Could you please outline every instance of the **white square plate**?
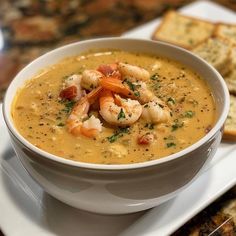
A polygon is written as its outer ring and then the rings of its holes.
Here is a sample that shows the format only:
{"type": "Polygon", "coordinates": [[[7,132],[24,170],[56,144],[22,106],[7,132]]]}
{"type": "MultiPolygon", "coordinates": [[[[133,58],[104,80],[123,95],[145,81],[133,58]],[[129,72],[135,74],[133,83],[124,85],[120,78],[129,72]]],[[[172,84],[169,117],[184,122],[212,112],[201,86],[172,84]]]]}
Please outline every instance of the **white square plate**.
{"type": "MultiPolygon", "coordinates": [[[[236,145],[224,143],[221,144],[215,156],[209,165],[201,173],[199,177],[186,189],[174,199],[160,206],[147,211],[128,215],[114,216],[105,216],[97,215],[81,211],[68,206],[47,195],[40,186],[31,179],[18,160],[10,144],[9,137],[3,119],[1,111],[0,113],[0,229],[8,236],[43,235],[47,236],[52,235],[68,236],[79,235],[84,236],[137,235],[154,236],[158,235],[162,236],[171,234],[188,220],[199,212],[236,183],[236,173],[235,169],[236,163],[236,145]]],[[[214,21],[236,22],[236,17],[235,13],[211,2],[203,1],[199,1],[180,9],[182,13],[214,21]]],[[[144,38],[149,39],[160,21],[160,18],[126,33],[124,37],[144,38]]]]}

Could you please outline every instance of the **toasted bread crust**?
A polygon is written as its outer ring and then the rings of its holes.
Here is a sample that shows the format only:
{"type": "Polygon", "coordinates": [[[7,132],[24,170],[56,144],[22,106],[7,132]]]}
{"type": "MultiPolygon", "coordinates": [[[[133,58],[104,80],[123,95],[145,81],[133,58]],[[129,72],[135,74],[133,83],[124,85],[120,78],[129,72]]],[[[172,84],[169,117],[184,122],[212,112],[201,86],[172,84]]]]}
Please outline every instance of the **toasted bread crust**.
{"type": "Polygon", "coordinates": [[[232,141],[236,141],[236,130],[224,130],[223,135],[223,139],[225,140],[232,141]]]}
{"type": "Polygon", "coordinates": [[[229,90],[230,94],[232,94],[236,96],[236,46],[233,46],[231,52],[231,57],[232,69],[228,75],[224,77],[226,83],[229,90]]]}
{"type": "Polygon", "coordinates": [[[165,15],[161,23],[157,29],[155,31],[152,36],[153,41],[154,40],[158,40],[167,42],[189,49],[193,48],[195,45],[203,41],[207,38],[211,36],[213,34],[215,26],[214,24],[208,21],[199,19],[181,14],[175,11],[170,11],[165,14],[165,15]],[[180,28],[176,29],[176,32],[172,31],[173,27],[177,26],[175,22],[176,19],[183,22],[183,26],[180,30],[180,28]],[[203,34],[196,34],[196,30],[203,30],[203,34]],[[195,35],[196,36],[192,35],[190,31],[194,31],[195,35]],[[174,36],[178,39],[173,39],[175,38],[172,36],[174,36]],[[170,30],[170,32],[167,31],[170,30]]]}
{"type": "Polygon", "coordinates": [[[230,110],[227,118],[225,124],[224,128],[223,139],[227,140],[236,141],[236,96],[230,95],[230,110]]]}
{"type": "Polygon", "coordinates": [[[192,50],[192,52],[196,53],[196,54],[204,59],[213,66],[217,69],[222,76],[229,74],[233,67],[232,62],[231,54],[232,44],[227,39],[220,37],[211,37],[206,39],[202,42],[197,45],[192,50]]]}
{"type": "Polygon", "coordinates": [[[213,33],[214,36],[218,36],[229,40],[232,44],[236,44],[236,24],[232,24],[219,22],[217,23],[216,24],[216,25],[215,29],[213,33]],[[227,35],[225,35],[224,30],[227,29],[228,31],[227,35]]]}

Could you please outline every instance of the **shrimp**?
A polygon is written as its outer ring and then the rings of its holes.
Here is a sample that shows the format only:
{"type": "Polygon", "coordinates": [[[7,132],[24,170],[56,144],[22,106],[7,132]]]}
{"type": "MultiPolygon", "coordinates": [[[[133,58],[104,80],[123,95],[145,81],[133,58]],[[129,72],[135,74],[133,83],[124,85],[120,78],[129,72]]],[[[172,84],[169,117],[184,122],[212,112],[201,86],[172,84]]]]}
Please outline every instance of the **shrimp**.
{"type": "Polygon", "coordinates": [[[104,88],[113,92],[121,94],[125,96],[139,101],[140,104],[143,104],[142,118],[146,120],[147,122],[156,123],[168,122],[170,118],[170,110],[168,106],[160,99],[153,94],[147,87],[145,82],[139,81],[135,83],[133,83],[128,80],[121,81],[113,78],[105,78],[105,77],[100,80],[100,85],[104,88]]]}
{"type": "Polygon", "coordinates": [[[105,77],[101,78],[99,83],[100,85],[101,86],[107,90],[109,90],[115,93],[118,93],[126,96],[127,97],[134,98],[132,91],[128,88],[130,87],[125,86],[122,81],[112,77],[105,77]]]}
{"type": "Polygon", "coordinates": [[[99,82],[102,87],[115,93],[121,94],[127,97],[137,100],[142,104],[144,104],[150,101],[155,99],[156,96],[148,89],[146,83],[141,81],[136,82],[132,83],[130,80],[126,79],[123,81],[116,79],[112,77],[104,77],[99,82]]]}
{"type": "Polygon", "coordinates": [[[90,91],[94,89],[95,88],[97,88],[99,83],[99,79],[103,77],[104,75],[100,72],[96,70],[84,70],[82,74],[81,86],[86,89],[90,91]]]}
{"type": "Polygon", "coordinates": [[[169,121],[171,116],[171,113],[169,108],[163,101],[156,97],[155,100],[149,102],[143,105],[143,110],[141,116],[145,121],[151,123],[155,124],[160,123],[164,123],[169,121]]]}
{"type": "Polygon", "coordinates": [[[81,75],[74,74],[66,78],[66,79],[63,85],[63,89],[60,93],[59,96],[64,99],[67,99],[76,101],[80,100],[80,99],[85,93],[85,92],[81,87],[81,75]]]}
{"type": "Polygon", "coordinates": [[[118,65],[118,69],[123,77],[126,78],[130,79],[133,82],[137,81],[135,80],[142,81],[148,81],[146,80],[150,79],[150,73],[146,70],[140,67],[132,65],[119,62],[118,65]]]}
{"type": "Polygon", "coordinates": [[[108,77],[112,76],[112,77],[117,79],[121,79],[121,75],[119,71],[118,72],[118,68],[117,64],[113,63],[114,64],[108,64],[100,65],[97,70],[87,70],[83,71],[82,76],[81,86],[90,91],[98,87],[99,81],[101,78],[105,76],[108,77]]]}
{"type": "Polygon", "coordinates": [[[142,104],[144,104],[148,102],[156,99],[156,97],[153,92],[148,89],[146,83],[141,81],[138,81],[133,83],[136,90],[139,96],[138,95],[137,100],[142,104]]]}
{"type": "Polygon", "coordinates": [[[104,90],[100,98],[100,113],[104,120],[110,124],[112,125],[121,126],[126,126],[131,125],[137,121],[141,115],[142,111],[142,107],[140,103],[138,101],[129,99],[124,99],[119,96],[120,95],[115,95],[113,96],[112,92],[108,90],[104,90]]]}
{"type": "Polygon", "coordinates": [[[88,118],[88,113],[90,105],[94,102],[99,95],[102,89],[103,88],[99,87],[98,88],[94,90],[78,101],[74,107],[73,108],[66,122],[67,127],[69,132],[76,136],[80,134],[90,138],[94,137],[99,134],[98,133],[102,131],[102,125],[99,119],[92,115],[92,116],[88,118]]]}

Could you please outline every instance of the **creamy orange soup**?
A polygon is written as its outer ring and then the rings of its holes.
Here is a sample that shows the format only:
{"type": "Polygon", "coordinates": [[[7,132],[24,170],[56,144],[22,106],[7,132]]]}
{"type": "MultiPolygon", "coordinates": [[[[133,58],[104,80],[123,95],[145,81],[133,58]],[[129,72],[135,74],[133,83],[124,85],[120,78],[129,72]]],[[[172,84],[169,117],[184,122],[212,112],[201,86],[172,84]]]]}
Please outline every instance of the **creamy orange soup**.
{"type": "MultiPolygon", "coordinates": [[[[32,79],[28,80],[16,95],[12,108],[12,115],[15,125],[22,136],[37,147],[60,157],[77,161],[92,163],[113,164],[134,163],[147,161],[161,158],[180,151],[196,142],[208,132],[214,124],[215,118],[215,105],[213,96],[205,81],[196,73],[178,62],[165,58],[150,55],[120,51],[113,51],[107,50],[100,52],[92,52],[72,57],[66,58],[58,63],[42,71],[32,79]],[[81,76],[85,70],[96,70],[100,66],[118,62],[143,68],[149,72],[150,77],[143,82],[151,94],[161,101],[158,108],[158,112],[154,110],[147,110],[151,114],[148,119],[132,110],[130,114],[125,114],[125,107],[115,98],[114,105],[119,111],[116,122],[115,115],[108,109],[104,111],[112,114],[103,114],[108,116],[107,121],[102,117],[100,100],[104,95],[107,88],[103,88],[91,103],[89,110],[80,120],[80,129],[72,132],[69,126],[68,118],[75,107],[80,102],[73,99],[61,96],[62,92],[65,88],[65,81],[73,74],[81,76]],[[101,122],[101,130],[94,135],[84,135],[81,128],[84,122],[92,116],[101,122]],[[162,108],[168,110],[168,119],[158,120],[162,108]],[[122,119],[127,120],[128,124],[122,123],[122,119]],[[152,112],[157,113],[152,116],[152,112]],[[133,122],[133,118],[138,119],[133,122]]],[[[149,108],[149,101],[142,101],[139,90],[141,86],[121,73],[122,75],[118,80],[131,91],[131,95],[127,95],[117,92],[111,91],[113,98],[116,94],[120,94],[120,98],[130,106],[132,105],[131,99],[140,104],[142,111],[149,108]]],[[[90,92],[82,86],[82,99],[90,92]]],[[[114,77],[113,74],[104,77],[114,77]]]]}

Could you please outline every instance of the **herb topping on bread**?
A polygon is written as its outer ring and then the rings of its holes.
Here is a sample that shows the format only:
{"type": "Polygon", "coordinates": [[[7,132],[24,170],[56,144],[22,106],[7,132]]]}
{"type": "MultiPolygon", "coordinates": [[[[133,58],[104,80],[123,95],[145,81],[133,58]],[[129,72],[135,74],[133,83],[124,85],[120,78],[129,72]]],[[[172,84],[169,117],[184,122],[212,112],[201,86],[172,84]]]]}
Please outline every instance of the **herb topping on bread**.
{"type": "Polygon", "coordinates": [[[164,17],[163,21],[158,28],[154,33],[152,38],[155,40],[159,40],[169,42],[183,47],[189,49],[193,47],[212,35],[214,31],[215,25],[212,23],[202,20],[180,14],[174,11],[169,11],[164,17]]]}

